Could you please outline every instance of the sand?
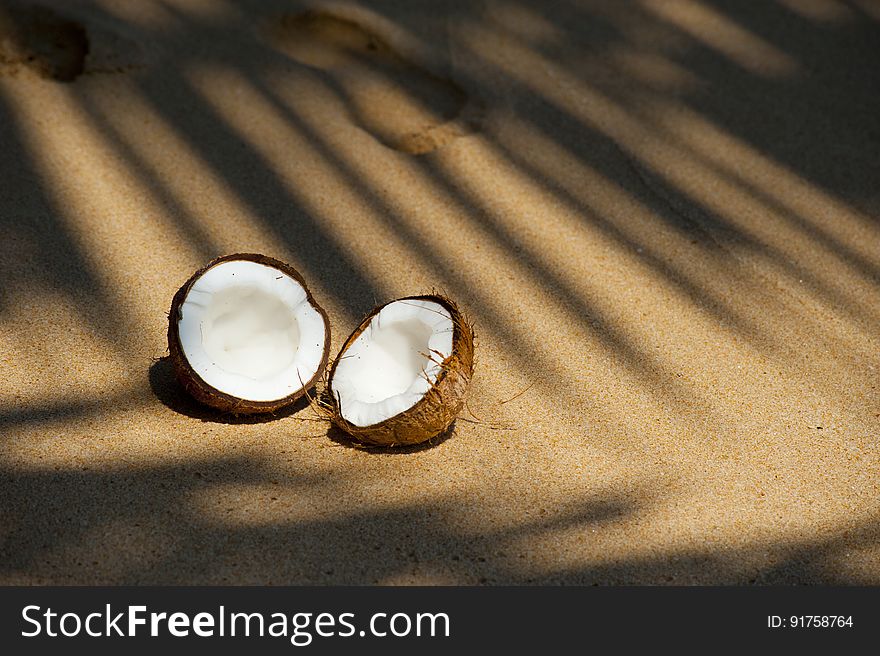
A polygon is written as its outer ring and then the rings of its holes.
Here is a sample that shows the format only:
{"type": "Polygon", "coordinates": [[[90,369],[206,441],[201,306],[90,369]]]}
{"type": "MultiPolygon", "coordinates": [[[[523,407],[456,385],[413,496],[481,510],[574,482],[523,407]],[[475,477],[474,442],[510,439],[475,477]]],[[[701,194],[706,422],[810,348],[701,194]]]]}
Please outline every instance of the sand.
{"type": "Polygon", "coordinates": [[[880,402],[877,371],[880,340],[880,13],[870,0],[744,3],[715,0],[540,2],[406,0],[306,5],[299,2],[44,0],[42,11],[3,2],[0,24],[0,584],[357,584],[880,583],[880,402]],[[170,374],[165,337],[170,298],[192,272],[218,254],[257,251],[289,262],[303,274],[333,323],[333,353],[375,303],[439,289],[458,302],[476,324],[478,363],[466,411],[448,438],[423,449],[358,450],[302,403],[268,422],[217,415],[187,399],[170,374]]]}

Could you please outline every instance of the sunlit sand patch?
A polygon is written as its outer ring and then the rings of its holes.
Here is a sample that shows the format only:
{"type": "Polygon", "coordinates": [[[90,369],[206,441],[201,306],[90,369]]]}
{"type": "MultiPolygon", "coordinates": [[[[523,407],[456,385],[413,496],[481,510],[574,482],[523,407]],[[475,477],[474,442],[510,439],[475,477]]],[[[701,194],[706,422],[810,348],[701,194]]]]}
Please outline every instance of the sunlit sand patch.
{"type": "MultiPolygon", "coordinates": [[[[704,489],[689,489],[680,494],[658,497],[658,504],[631,513],[626,511],[591,518],[589,512],[573,521],[566,521],[565,514],[549,512],[536,523],[524,522],[501,534],[491,544],[502,545],[504,554],[519,554],[517,570],[534,579],[563,580],[593,572],[603,578],[619,570],[621,575],[632,577],[632,570],[644,569],[648,577],[670,576],[667,582],[704,583],[712,579],[743,583],[774,570],[813,551],[824,554],[821,561],[815,562],[815,576],[870,579],[870,567],[876,564],[876,549],[863,543],[878,531],[869,502],[856,512],[848,503],[831,502],[826,508],[818,508],[817,498],[811,490],[795,491],[795,498],[753,485],[750,492],[723,490],[719,496],[717,485],[707,484],[704,489]],[[746,523],[738,512],[726,517],[719,515],[718,508],[732,508],[747,502],[752,519],[746,523]],[[624,568],[620,556],[622,543],[629,545],[624,568]],[[716,567],[697,567],[701,560],[716,561],[716,567]]],[[[781,570],[776,576],[786,576],[781,570]]]]}
{"type": "MultiPolygon", "coordinates": [[[[481,26],[470,24],[463,27],[468,42],[475,53],[503,69],[512,77],[552,101],[560,108],[611,138],[641,171],[648,171],[665,179],[723,217],[754,242],[768,247],[779,238],[767,233],[766,226],[756,218],[774,214],[773,210],[729,176],[722,176],[690,152],[597,89],[581,80],[562,67],[510,39],[501,42],[498,34],[481,26]],[[748,212],[734,212],[739,200],[754,209],[748,212]],[[509,64],[514,59],[519,63],[515,68],[509,64]],[[760,241],[766,237],[772,241],[765,243],[760,241]]],[[[754,250],[741,243],[730,243],[725,246],[742,258],[747,258],[775,277],[786,280],[796,288],[804,283],[784,258],[769,257],[766,248],[754,250]]],[[[784,225],[784,234],[797,233],[798,242],[816,251],[819,245],[807,235],[786,222],[777,214],[777,225],[784,225]]],[[[818,282],[820,288],[816,301],[825,304],[829,301],[821,295],[839,285],[828,279],[817,269],[812,283],[818,282]]],[[[827,207],[841,208],[841,203],[830,201],[818,189],[806,187],[808,196],[818,199],[827,207]]],[[[852,210],[844,207],[843,214],[849,221],[860,221],[852,210]]],[[[790,252],[792,244],[790,239],[780,244],[780,252],[790,252]]],[[[789,174],[781,177],[786,186],[791,186],[796,177],[789,174]]],[[[805,271],[815,268],[813,261],[805,260],[805,271]]]]}
{"type": "Polygon", "coordinates": [[[838,23],[853,19],[853,11],[839,0],[776,0],[791,11],[805,18],[821,24],[838,23]]]}
{"type": "MultiPolygon", "coordinates": [[[[174,23],[174,17],[167,7],[160,3],[146,2],[119,2],[115,0],[96,0],[96,4],[104,11],[123,22],[147,29],[158,30],[173,28],[174,23]]],[[[221,3],[213,3],[216,5],[221,3]]]]}
{"type": "Polygon", "coordinates": [[[473,130],[473,115],[465,116],[469,106],[468,96],[458,84],[435,74],[405,58],[382,37],[353,21],[317,11],[283,17],[266,29],[270,43],[298,62],[325,72],[357,123],[381,142],[394,149],[416,155],[430,152],[473,130]]]}
{"type": "MultiPolygon", "coordinates": [[[[507,312],[505,285],[520,285],[535,278],[533,269],[520,258],[514,256],[481,227],[481,223],[469,220],[470,210],[461,205],[454,194],[446,194],[433,177],[427,174],[413,160],[399,167],[400,190],[391,189],[382,193],[391,201],[390,208],[400,208],[398,220],[413,225],[408,232],[431,241],[430,254],[423,263],[435,268],[445,285],[467,289],[469,295],[481,299],[474,303],[478,324],[494,326],[504,325],[503,331],[518,332],[520,325],[501,319],[507,312]],[[476,285],[465,282],[472,263],[476,266],[487,257],[505,262],[504,270],[510,271],[510,276],[494,276],[476,285]],[[433,252],[441,253],[463,240],[480,246],[467,252],[456,252],[455,261],[461,264],[448,271],[438,260],[432,261],[433,252]],[[407,208],[415,197],[421,198],[420,207],[428,199],[435,199],[452,210],[434,221],[422,210],[415,212],[407,208]],[[482,296],[487,284],[498,292],[482,296]],[[425,224],[420,226],[412,218],[420,215],[425,224]],[[452,230],[438,230],[439,226],[455,226],[452,230]]],[[[612,396],[600,381],[605,379],[604,371],[609,368],[614,371],[615,380],[619,382],[620,370],[613,365],[617,360],[613,346],[583,347],[592,340],[591,330],[579,330],[573,341],[556,332],[556,327],[570,326],[570,320],[580,327],[587,319],[568,304],[556,305],[556,298],[543,292],[539,281],[534,294],[521,297],[520,310],[527,314],[535,304],[541,307],[540,313],[545,319],[550,342],[557,347],[549,350],[536,343],[531,347],[532,358],[540,358],[543,372],[545,366],[558,373],[553,381],[554,396],[560,394],[559,380],[571,380],[570,387],[564,386],[573,394],[596,385],[601,389],[586,394],[594,402],[602,402],[606,396],[612,396]],[[572,379],[563,362],[582,362],[583,376],[572,379]],[[571,344],[576,353],[558,345],[571,344]]],[[[345,166],[351,168],[352,179],[373,181],[377,189],[383,186],[375,165],[353,157],[345,166]]],[[[493,164],[482,164],[483,157],[471,150],[468,157],[478,156],[474,162],[478,169],[492,170],[493,164]]],[[[631,379],[635,387],[644,392],[646,382],[633,370],[631,379]]],[[[522,343],[533,343],[535,334],[522,325],[522,343]]],[[[688,404],[699,403],[692,390],[682,395],[688,404]]],[[[635,404],[652,403],[649,393],[640,394],[635,404]]],[[[497,327],[494,334],[487,334],[486,340],[505,339],[497,327]]],[[[580,276],[577,283],[579,287],[590,282],[592,272],[585,278],[580,276]]],[[[566,272],[567,266],[551,266],[554,272],[566,272]]],[[[555,396],[545,406],[545,412],[549,411],[557,400],[555,396]]],[[[650,351],[644,360],[650,363],[654,359],[650,351]]],[[[566,232],[566,241],[579,231],[566,232]]],[[[583,260],[581,252],[570,262],[583,260]]],[[[594,406],[590,415],[595,417],[599,410],[594,406]]],[[[548,198],[548,203],[555,207],[556,203],[548,198]]],[[[646,273],[657,276],[646,267],[646,273]]],[[[564,393],[559,399],[568,398],[564,393]]]]}
{"type": "MultiPolygon", "coordinates": [[[[400,235],[384,223],[370,204],[327,158],[316,144],[316,138],[328,139],[338,135],[338,126],[325,120],[329,99],[324,89],[314,83],[286,81],[285,91],[269,92],[278,76],[267,76],[265,90],[235,71],[218,67],[192,67],[185,72],[195,91],[206,99],[234,133],[238,134],[274,169],[281,173],[287,189],[322,225],[327,236],[343,245],[346,251],[370,279],[385,285],[390,284],[387,262],[393,256],[401,266],[414,272],[407,289],[428,289],[437,282],[424,274],[417,255],[400,235]],[[370,239],[349,238],[354,224],[360,234],[369,233],[370,239]],[[278,99],[281,94],[295,96],[297,102],[281,103],[278,99]],[[235,96],[235,103],[229,100],[230,91],[235,96]],[[261,121],[254,121],[254,116],[261,116],[261,121]],[[306,126],[315,132],[304,132],[306,126]],[[314,180],[321,180],[321,185],[315,185],[314,180]]],[[[336,144],[325,143],[326,149],[336,153],[336,144]]],[[[321,298],[327,297],[332,308],[334,296],[322,293],[321,298]]],[[[293,265],[306,273],[306,269],[294,260],[293,265]]],[[[315,294],[322,287],[317,279],[315,294]]]]}
{"type": "MultiPolygon", "coordinates": [[[[853,210],[824,199],[824,193],[781,170],[771,177],[760,175],[761,169],[782,169],[777,165],[768,166],[765,158],[744,156],[749,147],[711,127],[705,120],[691,116],[684,122],[679,114],[690,114],[668,110],[657,114],[670,124],[695,151],[662,138],[653,143],[645,143],[634,153],[646,183],[664,198],[670,197],[651,181],[659,176],[671,182],[698,206],[717,213],[745,239],[732,239],[727,248],[743,259],[757,263],[790,291],[811,296],[811,301],[831,313],[848,315],[854,324],[871,331],[863,316],[877,316],[872,306],[859,300],[878,296],[872,274],[867,275],[858,268],[877,269],[876,256],[865,246],[873,241],[870,230],[853,210]],[[730,159],[718,149],[739,151],[736,165],[722,164],[719,171],[715,163],[730,159]],[[798,210],[789,215],[764,199],[762,195],[798,210]],[[776,181],[771,189],[766,186],[768,178],[776,181]],[[822,206],[840,208],[832,214],[822,206]],[[755,194],[749,185],[755,185],[760,193],[755,194]],[[749,184],[741,183],[744,176],[749,184]],[[751,160],[752,166],[742,164],[751,160]]],[[[672,201],[696,221],[710,227],[714,221],[701,218],[700,211],[672,201]]]]}
{"type": "Polygon", "coordinates": [[[880,256],[870,248],[871,238],[876,227],[871,218],[801,177],[782,164],[774,161],[755,147],[727,132],[707,117],[689,109],[685,105],[666,102],[651,102],[648,106],[648,113],[677,138],[733,176],[741,178],[823,231],[837,239],[865,258],[876,257],[880,266],[880,256]],[[833,215],[834,221],[827,220],[833,215]]]}
{"type": "Polygon", "coordinates": [[[73,96],[61,85],[32,86],[25,92],[10,88],[4,97],[16,114],[20,131],[43,178],[47,191],[63,211],[57,219],[63,221],[76,247],[105,290],[115,290],[113,301],[117,314],[108,318],[108,326],[116,329],[120,343],[130,342],[129,356],[140,354],[150,357],[162,351],[162,329],[147,332],[147,327],[164,324],[164,316],[151,308],[168,305],[162,283],[157,282],[187,247],[180,239],[176,227],[164,220],[164,212],[140,179],[128,169],[73,96]],[[48,111],[59,112],[65,117],[65,130],[44,130],[41,122],[48,111]],[[163,266],[145,266],[145,253],[154,262],[164,262],[163,266]],[[126,221],[108,220],[121,214],[126,217],[126,221]],[[167,245],[165,250],[155,248],[157,244],[167,245]]]}
{"type": "MultiPolygon", "coordinates": [[[[418,236],[425,242],[414,246],[422,252],[428,250],[439,257],[446,254],[456,262],[456,273],[465,277],[471,268],[476,267],[488,257],[506,262],[510,275],[493,277],[485,280],[478,286],[470,284],[466,287],[476,293],[487,285],[500,286],[492,296],[501,305],[513,290],[513,285],[534,277],[526,264],[499,244],[476,222],[469,219],[469,211],[453,196],[448,194],[418,166],[401,162],[392,163],[401,183],[390,189],[383,183],[381,172],[375,168],[374,163],[358,158],[350,158],[343,162],[347,176],[361,183],[365,180],[369,190],[381,190],[382,203],[387,203],[394,212],[395,220],[410,224],[407,232],[418,236]],[[460,249],[463,242],[479,245],[476,249],[460,249]],[[443,211],[439,213],[429,201],[435,201],[443,211]],[[412,207],[415,201],[419,209],[412,207]]],[[[325,139],[322,128],[313,118],[312,113],[304,114],[302,119],[307,121],[314,137],[325,139]]],[[[437,270],[441,284],[457,286],[457,282],[448,279],[444,272],[437,270]]],[[[286,99],[290,95],[288,106],[293,110],[296,106],[293,94],[284,94],[286,99]]],[[[434,268],[429,259],[421,258],[419,269],[428,266],[434,268]]],[[[414,245],[402,242],[403,248],[408,252],[414,245]]],[[[536,288],[535,300],[545,298],[536,288]]],[[[481,304],[479,312],[485,311],[489,304],[481,304]]],[[[417,254],[414,262],[420,262],[417,254]]]]}
{"type": "MultiPolygon", "coordinates": [[[[675,300],[690,304],[690,312],[695,311],[710,321],[711,328],[734,332],[755,329],[732,308],[728,324],[721,324],[706,305],[718,304],[723,296],[729,293],[729,282],[735,272],[691,232],[664,226],[656,211],[561,143],[526,121],[512,116],[505,119],[498,135],[500,141],[517,152],[528,153],[527,168],[520,167],[503,153],[487,148],[480,158],[471,158],[476,168],[519,180],[526,189],[531,188],[557,210],[554,214],[561,247],[571,258],[571,263],[557,264],[555,268],[561,275],[580,258],[574,254],[594,251],[590,275],[604,275],[616,287],[630,285],[633,269],[646,283],[658,283],[669,289],[675,300]],[[611,256],[628,262],[625,276],[622,269],[604,272],[595,265],[603,266],[611,256]],[[553,192],[534,183],[535,174],[553,181],[565,193],[553,192]],[[657,271],[658,265],[665,266],[662,274],[657,271]],[[677,274],[672,280],[668,273],[677,274]]],[[[529,219],[501,209],[495,213],[512,227],[529,219]]],[[[463,184],[479,194],[480,186],[468,183],[476,174],[459,172],[463,184]]],[[[574,285],[584,275],[573,270],[570,276],[574,285]]],[[[669,310],[684,313],[684,309],[674,304],[669,310]]],[[[486,202],[496,202],[487,195],[486,202]]],[[[484,186],[493,187],[494,181],[484,186]]]]}
{"type": "Polygon", "coordinates": [[[682,30],[708,48],[715,50],[735,64],[740,66],[754,74],[766,77],[776,77],[792,75],[800,69],[796,60],[749,30],[738,25],[731,19],[716,11],[705,3],[698,0],[642,0],[641,5],[660,19],[666,21],[682,30]]]}
{"type": "Polygon", "coordinates": [[[60,401],[66,396],[91,393],[101,395],[110,394],[131,384],[133,372],[127,359],[114,349],[108,349],[106,342],[80,314],[75,303],[54,289],[46,289],[34,284],[27,287],[27,293],[20,289],[10,290],[7,309],[0,317],[0,362],[5,363],[3,379],[0,383],[0,399],[14,392],[14,404],[21,409],[47,400],[60,401]],[[96,374],[100,380],[100,385],[95,383],[96,374]],[[28,366],[18,366],[26,362],[28,366]]]}
{"type": "MultiPolygon", "coordinates": [[[[281,245],[261,228],[259,221],[223,179],[190,143],[180,129],[134,87],[120,82],[110,88],[98,90],[93,96],[95,119],[102,122],[95,128],[108,131],[127,146],[135,164],[144,167],[169,196],[185,211],[201,233],[211,240],[212,254],[233,252],[280,252],[281,245]],[[175,173],[182,169],[186,175],[175,173]]],[[[193,269],[203,260],[194,249],[187,261],[193,269]]],[[[181,230],[180,243],[188,243],[181,230]]],[[[175,228],[174,221],[169,219],[170,226],[175,228]]]]}

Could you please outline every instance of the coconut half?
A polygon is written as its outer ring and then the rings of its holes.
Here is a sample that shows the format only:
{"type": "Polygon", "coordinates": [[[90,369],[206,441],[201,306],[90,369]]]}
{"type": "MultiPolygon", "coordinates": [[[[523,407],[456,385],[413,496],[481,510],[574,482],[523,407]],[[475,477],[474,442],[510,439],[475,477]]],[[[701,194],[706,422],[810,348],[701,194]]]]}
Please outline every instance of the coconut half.
{"type": "Polygon", "coordinates": [[[438,294],[402,298],[374,309],[346,341],[329,374],[329,395],[334,423],[361,442],[386,446],[415,444],[426,441],[447,429],[461,410],[473,371],[474,348],[472,328],[452,301],[438,294]]]}
{"type": "Polygon", "coordinates": [[[326,313],[315,301],[299,273],[283,262],[258,254],[235,254],[218,258],[196,273],[179,289],[173,300],[169,317],[168,341],[171,358],[177,377],[185,389],[199,401],[222,411],[244,414],[274,412],[304,395],[321,376],[327,364],[330,340],[330,328],[326,313]]]}

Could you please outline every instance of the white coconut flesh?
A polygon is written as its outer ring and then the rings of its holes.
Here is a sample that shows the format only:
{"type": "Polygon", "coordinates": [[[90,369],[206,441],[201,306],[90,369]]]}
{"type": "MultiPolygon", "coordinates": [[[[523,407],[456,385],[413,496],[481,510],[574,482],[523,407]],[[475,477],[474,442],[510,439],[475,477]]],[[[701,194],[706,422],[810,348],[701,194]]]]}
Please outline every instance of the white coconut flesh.
{"type": "Polygon", "coordinates": [[[180,307],[178,328],[179,340],[185,357],[196,374],[211,387],[234,397],[256,402],[281,400],[299,390],[314,377],[322,362],[326,338],[324,318],[309,302],[306,291],[298,281],[275,268],[247,260],[230,260],[212,267],[193,284],[180,307]]]}
{"type": "Polygon", "coordinates": [[[358,427],[374,425],[408,410],[420,401],[436,382],[444,360],[452,354],[454,326],[450,313],[444,306],[432,301],[403,299],[389,304],[373,317],[369,324],[340,357],[335,369],[331,383],[331,391],[337,401],[340,413],[345,420],[358,427]]]}

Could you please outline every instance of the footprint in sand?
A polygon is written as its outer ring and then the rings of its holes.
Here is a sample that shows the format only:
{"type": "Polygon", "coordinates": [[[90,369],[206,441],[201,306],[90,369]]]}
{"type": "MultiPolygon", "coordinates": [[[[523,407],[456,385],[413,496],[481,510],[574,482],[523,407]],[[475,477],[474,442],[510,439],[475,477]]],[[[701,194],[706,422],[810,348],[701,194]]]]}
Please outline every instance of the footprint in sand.
{"type": "Polygon", "coordinates": [[[69,83],[85,71],[85,60],[89,50],[89,41],[87,33],[83,26],[76,22],[59,16],[49,9],[37,6],[0,5],[0,75],[16,75],[23,69],[33,71],[42,77],[69,83]]]}
{"type": "Polygon", "coordinates": [[[423,154],[433,151],[460,136],[474,131],[476,120],[474,106],[463,89],[453,82],[438,76],[404,58],[384,39],[352,21],[317,12],[284,17],[271,25],[267,35],[274,46],[298,62],[325,72],[330,82],[345,100],[357,123],[386,146],[411,154],[423,154]]]}
{"type": "Polygon", "coordinates": [[[143,67],[143,52],[133,41],[105,28],[87,28],[83,23],[41,6],[0,3],[0,76],[16,76],[23,72],[29,72],[44,78],[62,82],[71,82],[82,75],[122,73],[143,67]]]}

